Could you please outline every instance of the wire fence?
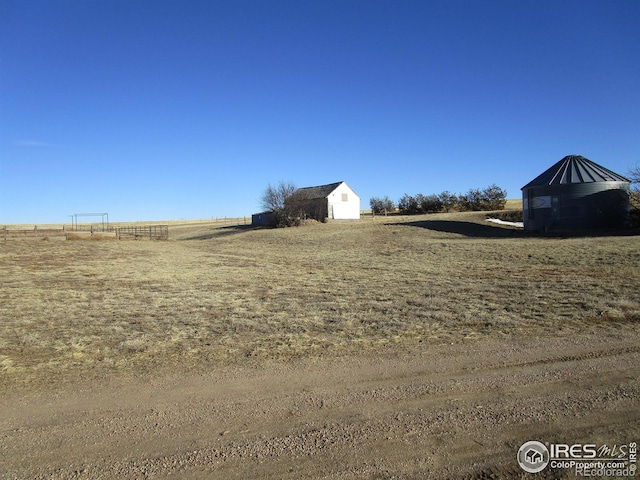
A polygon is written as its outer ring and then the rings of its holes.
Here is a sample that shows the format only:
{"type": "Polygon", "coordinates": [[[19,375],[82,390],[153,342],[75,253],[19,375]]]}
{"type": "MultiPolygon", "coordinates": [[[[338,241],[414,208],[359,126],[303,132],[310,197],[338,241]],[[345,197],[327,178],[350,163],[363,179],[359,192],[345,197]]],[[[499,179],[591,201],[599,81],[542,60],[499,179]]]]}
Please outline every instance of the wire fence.
{"type": "Polygon", "coordinates": [[[168,225],[147,225],[125,226],[75,225],[71,228],[64,226],[60,228],[44,228],[36,226],[31,229],[13,229],[6,226],[2,227],[0,235],[4,241],[12,239],[33,239],[37,240],[50,239],[63,239],[68,240],[72,239],[93,238],[141,239],[165,240],[169,239],[168,225]]]}
{"type": "Polygon", "coordinates": [[[70,230],[63,228],[39,228],[35,226],[31,229],[10,229],[4,226],[1,233],[3,240],[14,239],[42,239],[52,237],[64,237],[70,230]]]}
{"type": "Polygon", "coordinates": [[[168,225],[150,225],[146,226],[131,226],[113,227],[109,229],[114,231],[118,239],[127,238],[133,238],[138,239],[138,238],[161,239],[165,240],[169,238],[168,225]]]}

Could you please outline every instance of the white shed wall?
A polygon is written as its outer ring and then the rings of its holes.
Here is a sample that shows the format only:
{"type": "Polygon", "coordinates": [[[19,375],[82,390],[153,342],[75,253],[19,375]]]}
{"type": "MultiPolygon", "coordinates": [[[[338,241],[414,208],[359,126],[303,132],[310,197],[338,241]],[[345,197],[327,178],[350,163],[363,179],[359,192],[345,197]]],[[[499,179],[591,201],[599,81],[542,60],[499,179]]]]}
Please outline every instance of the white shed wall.
{"type": "Polygon", "coordinates": [[[356,220],[360,219],[360,199],[356,193],[345,183],[343,181],[328,197],[328,210],[330,219],[343,220],[356,220]]]}

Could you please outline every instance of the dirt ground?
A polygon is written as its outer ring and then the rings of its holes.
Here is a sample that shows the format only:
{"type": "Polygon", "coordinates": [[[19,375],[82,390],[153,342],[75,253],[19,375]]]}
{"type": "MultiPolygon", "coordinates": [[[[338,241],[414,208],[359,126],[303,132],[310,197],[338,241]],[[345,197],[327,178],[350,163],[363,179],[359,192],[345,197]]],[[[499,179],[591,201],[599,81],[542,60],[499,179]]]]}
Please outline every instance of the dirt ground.
{"type": "MultiPolygon", "coordinates": [[[[117,377],[25,391],[3,392],[0,399],[0,478],[470,478],[528,478],[515,461],[518,449],[527,440],[563,443],[583,442],[621,444],[640,439],[640,387],[638,380],[640,333],[627,327],[618,334],[585,334],[552,338],[488,339],[412,349],[393,349],[373,355],[266,362],[262,364],[228,366],[210,372],[190,375],[165,373],[157,377],[117,377]]],[[[545,470],[534,478],[563,478],[568,472],[545,470]]]]}
{"type": "Polygon", "coordinates": [[[271,230],[201,224],[171,225],[171,241],[42,241],[12,240],[0,242],[0,479],[222,479],[235,478],[298,479],[423,478],[446,479],[576,478],[571,471],[547,469],[535,475],[525,473],[517,463],[518,450],[526,441],[617,446],[640,440],[640,386],[638,370],[640,351],[640,252],[637,234],[541,238],[487,223],[483,214],[454,213],[271,230]]]}

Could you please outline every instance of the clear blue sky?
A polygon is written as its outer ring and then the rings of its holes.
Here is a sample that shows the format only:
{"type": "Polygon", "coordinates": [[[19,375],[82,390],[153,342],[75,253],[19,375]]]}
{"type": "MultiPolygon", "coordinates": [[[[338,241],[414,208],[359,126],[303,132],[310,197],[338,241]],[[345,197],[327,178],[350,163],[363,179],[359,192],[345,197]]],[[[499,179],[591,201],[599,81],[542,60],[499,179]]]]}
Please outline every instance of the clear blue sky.
{"type": "Polygon", "coordinates": [[[407,1],[293,0],[0,0],[0,224],[67,222],[69,213],[108,212],[112,221],[180,219],[249,215],[259,210],[259,198],[268,182],[291,181],[302,187],[344,180],[362,197],[362,208],[368,208],[369,197],[449,191],[459,193],[495,183],[508,191],[508,198],[520,198],[520,187],[567,154],[580,154],[623,175],[640,161],[640,0],[476,0],[407,1]]]}

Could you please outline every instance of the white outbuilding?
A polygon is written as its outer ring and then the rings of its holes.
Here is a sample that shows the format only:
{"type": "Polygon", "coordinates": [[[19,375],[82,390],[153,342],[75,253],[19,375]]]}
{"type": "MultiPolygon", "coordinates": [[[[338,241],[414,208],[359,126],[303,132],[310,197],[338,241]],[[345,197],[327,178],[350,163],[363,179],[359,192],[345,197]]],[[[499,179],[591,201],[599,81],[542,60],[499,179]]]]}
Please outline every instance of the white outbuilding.
{"type": "Polygon", "coordinates": [[[308,218],[312,218],[320,221],[335,220],[360,220],[360,198],[344,181],[324,185],[301,188],[295,191],[287,203],[292,210],[297,211],[308,218]]]}

